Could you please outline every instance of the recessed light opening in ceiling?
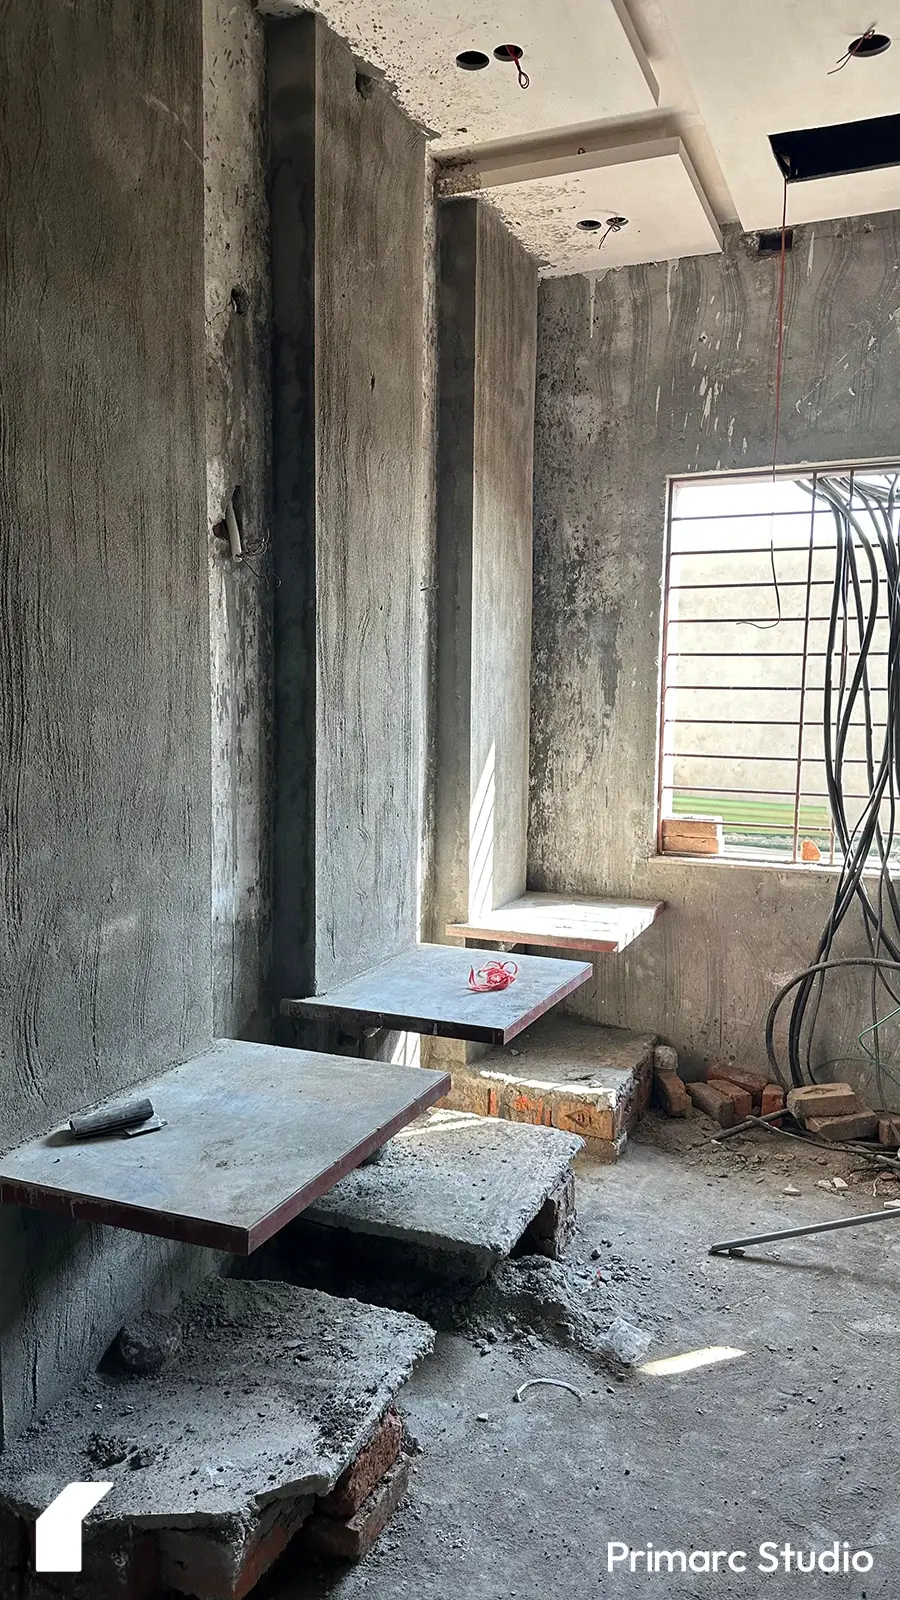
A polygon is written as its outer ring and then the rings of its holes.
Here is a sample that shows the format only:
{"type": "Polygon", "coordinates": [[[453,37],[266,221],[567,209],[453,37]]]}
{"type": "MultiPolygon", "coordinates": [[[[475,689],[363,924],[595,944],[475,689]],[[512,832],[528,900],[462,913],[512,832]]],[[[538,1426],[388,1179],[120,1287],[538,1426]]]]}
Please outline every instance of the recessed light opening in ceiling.
{"type": "Polygon", "coordinates": [[[469,50],[459,53],[456,57],[456,65],[463,70],[470,71],[481,70],[489,66],[489,57],[481,51],[473,50],[469,50]]]}
{"type": "Polygon", "coordinates": [[[769,136],[771,148],[782,174],[788,182],[807,181],[830,176],[840,176],[875,170],[900,164],[900,114],[874,118],[819,128],[796,130],[769,136]]]}
{"type": "Polygon", "coordinates": [[[600,220],[592,218],[586,218],[578,221],[576,225],[578,229],[591,232],[599,230],[603,225],[600,220]]]}
{"type": "Polygon", "coordinates": [[[882,33],[870,31],[856,39],[849,45],[848,54],[851,59],[865,59],[882,54],[890,47],[892,42],[890,36],[882,33]]]}
{"type": "Polygon", "coordinates": [[[518,61],[523,57],[524,53],[523,48],[515,44],[504,44],[495,48],[493,52],[495,59],[502,61],[518,61]]]}

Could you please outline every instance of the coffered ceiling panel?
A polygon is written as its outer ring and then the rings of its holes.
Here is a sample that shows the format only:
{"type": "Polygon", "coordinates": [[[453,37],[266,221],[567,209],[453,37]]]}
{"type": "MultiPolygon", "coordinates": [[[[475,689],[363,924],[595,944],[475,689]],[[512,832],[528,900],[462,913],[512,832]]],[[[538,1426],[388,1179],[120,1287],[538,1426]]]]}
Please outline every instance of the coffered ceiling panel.
{"type": "MultiPolygon", "coordinates": [[[[775,228],[781,221],[784,184],[769,147],[768,135],[801,128],[817,127],[894,114],[900,111],[900,0],[882,0],[875,6],[855,0],[754,0],[748,4],[723,4],[721,0],[663,0],[665,16],[741,222],[747,230],[775,228]],[[894,39],[891,49],[870,59],[852,58],[834,70],[852,42],[877,21],[878,30],[894,39]]],[[[900,169],[894,167],[847,177],[832,177],[789,185],[788,216],[795,224],[900,207],[900,169]]]]}
{"type": "Polygon", "coordinates": [[[672,138],[617,152],[618,161],[586,170],[490,188],[490,198],[517,237],[542,262],[545,276],[557,276],[715,252],[721,249],[721,236],[680,140],[672,138]],[[584,221],[601,223],[599,229],[587,231],[577,225],[584,221]],[[619,229],[608,226],[611,218],[628,219],[619,229]]]}
{"type": "Polygon", "coordinates": [[[655,110],[659,96],[656,82],[623,0],[498,0],[494,5],[472,0],[322,0],[316,5],[293,6],[289,0],[262,0],[266,13],[285,15],[294,10],[318,10],[361,57],[385,75],[406,110],[433,133],[435,151],[454,150],[491,141],[655,110]],[[493,51],[507,44],[516,44],[524,51],[522,65],[531,80],[528,89],[521,89],[514,63],[495,59],[493,51]],[[455,64],[458,53],[476,50],[489,59],[485,70],[464,71],[455,64]]]}

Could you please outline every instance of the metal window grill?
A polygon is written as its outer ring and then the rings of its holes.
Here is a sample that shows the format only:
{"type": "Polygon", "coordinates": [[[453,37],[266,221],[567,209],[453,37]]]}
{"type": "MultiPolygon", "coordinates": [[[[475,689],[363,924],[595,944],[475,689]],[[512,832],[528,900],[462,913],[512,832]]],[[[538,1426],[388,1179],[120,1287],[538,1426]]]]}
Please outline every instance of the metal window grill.
{"type": "MultiPolygon", "coordinates": [[[[866,696],[851,703],[841,765],[847,823],[854,828],[871,800],[872,750],[884,741],[888,713],[887,660],[892,637],[884,551],[897,550],[900,531],[900,466],[876,464],[752,476],[677,479],[670,483],[663,611],[658,819],[704,814],[722,820],[726,855],[753,860],[798,861],[805,840],[815,844],[826,864],[841,858],[829,798],[825,719],[843,699],[860,653],[863,618],[875,617],[865,656],[866,696]],[[829,645],[838,545],[843,537],[861,554],[859,574],[850,586],[844,576],[843,618],[829,645]],[[867,532],[874,505],[879,511],[882,545],[867,532]],[[874,590],[871,562],[864,549],[876,544],[874,590]]],[[[892,788],[881,803],[879,818],[893,845],[896,804],[892,788]]]]}

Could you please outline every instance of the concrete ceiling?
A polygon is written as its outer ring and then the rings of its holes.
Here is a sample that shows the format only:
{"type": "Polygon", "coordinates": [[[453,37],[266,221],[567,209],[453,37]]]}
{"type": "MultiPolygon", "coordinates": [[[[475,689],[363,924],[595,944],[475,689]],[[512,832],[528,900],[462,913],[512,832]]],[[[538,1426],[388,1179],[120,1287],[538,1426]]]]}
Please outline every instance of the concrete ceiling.
{"type": "MultiPolygon", "coordinates": [[[[752,4],[724,5],[715,0],[664,0],[667,18],[740,219],[746,230],[769,229],[781,225],[783,185],[768,143],[768,134],[892,114],[900,110],[900,0],[795,0],[752,0],[752,4]],[[852,59],[840,71],[831,72],[851,41],[873,24],[877,17],[877,28],[897,41],[886,53],[868,60],[852,59]]],[[[789,186],[789,220],[799,223],[900,207],[900,169],[889,168],[852,177],[831,178],[789,186]]]]}
{"type": "Polygon", "coordinates": [[[662,233],[672,257],[705,254],[721,250],[721,235],[681,141],[673,137],[631,146],[627,160],[618,152],[616,162],[557,176],[532,178],[492,189],[493,204],[529,250],[542,262],[546,276],[586,273],[653,260],[662,233]],[[625,227],[587,232],[578,228],[579,220],[590,219],[605,223],[614,216],[627,218],[625,227]]]}
{"type": "MultiPolygon", "coordinates": [[[[828,74],[851,41],[877,19],[857,0],[753,0],[742,5],[715,0],[499,0],[304,0],[260,0],[261,10],[318,9],[363,62],[386,78],[404,109],[430,133],[443,193],[484,192],[548,274],[591,271],[649,260],[667,260],[721,248],[719,225],[737,219],[747,230],[775,228],[780,224],[783,188],[767,135],[900,111],[900,0],[881,0],[876,24],[897,41],[885,55],[828,74]],[[599,253],[597,239],[574,228],[579,217],[597,212],[600,221],[616,212],[629,217],[629,228],[609,237],[599,253]],[[492,50],[507,42],[521,46],[532,85],[523,91],[511,63],[494,60],[492,50]],[[475,49],[490,56],[488,69],[465,73],[455,65],[458,52],[475,49]]],[[[900,207],[900,168],[789,186],[789,220],[797,223],[900,207]]]]}

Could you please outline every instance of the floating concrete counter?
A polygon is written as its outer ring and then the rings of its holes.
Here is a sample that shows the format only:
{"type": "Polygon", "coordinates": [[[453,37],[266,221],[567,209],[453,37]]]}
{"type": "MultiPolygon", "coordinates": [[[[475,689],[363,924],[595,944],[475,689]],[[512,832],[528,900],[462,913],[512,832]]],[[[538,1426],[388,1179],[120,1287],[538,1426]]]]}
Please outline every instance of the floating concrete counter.
{"type": "Polygon", "coordinates": [[[74,1142],[63,1129],[0,1156],[0,1201],[248,1255],[445,1092],[450,1078],[438,1073],[382,1063],[375,1073],[369,1064],[343,1057],[222,1039],[209,1050],[128,1093],[149,1098],[166,1127],[138,1138],[106,1138],[74,1142]]]}
{"type": "Polygon", "coordinates": [[[587,896],[530,892],[464,922],[448,924],[447,936],[469,940],[490,940],[506,944],[546,948],[556,947],[603,953],[621,953],[655,922],[665,908],[665,902],[644,902],[620,900],[604,900],[587,896]]]}
{"type": "Polygon", "coordinates": [[[583,963],[536,956],[518,957],[516,980],[506,989],[473,993],[468,984],[470,968],[496,956],[492,951],[463,950],[446,945],[420,944],[319,995],[282,1001],[282,1015],[299,1020],[340,1023],[350,1032],[373,1026],[497,1044],[505,1044],[592,977],[592,967],[583,963]]]}

